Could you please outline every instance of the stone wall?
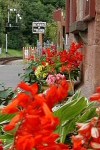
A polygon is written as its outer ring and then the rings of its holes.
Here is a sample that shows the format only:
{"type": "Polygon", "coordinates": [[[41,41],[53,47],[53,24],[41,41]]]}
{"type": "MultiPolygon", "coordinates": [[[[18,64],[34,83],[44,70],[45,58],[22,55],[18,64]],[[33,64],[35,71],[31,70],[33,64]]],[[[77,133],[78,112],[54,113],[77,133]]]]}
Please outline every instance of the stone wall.
{"type": "MultiPolygon", "coordinates": [[[[84,54],[83,71],[83,85],[81,86],[81,90],[84,95],[88,97],[90,97],[91,94],[95,92],[96,87],[100,85],[100,0],[95,0],[95,6],[96,14],[95,19],[92,20],[88,22],[88,26],[87,39],[87,44],[84,44],[83,52],[84,54]]],[[[85,0],[77,0],[77,21],[82,20],[83,14],[83,1],[85,0]]],[[[70,33],[70,41],[74,41],[75,40],[73,35],[74,34],[70,33]]]]}

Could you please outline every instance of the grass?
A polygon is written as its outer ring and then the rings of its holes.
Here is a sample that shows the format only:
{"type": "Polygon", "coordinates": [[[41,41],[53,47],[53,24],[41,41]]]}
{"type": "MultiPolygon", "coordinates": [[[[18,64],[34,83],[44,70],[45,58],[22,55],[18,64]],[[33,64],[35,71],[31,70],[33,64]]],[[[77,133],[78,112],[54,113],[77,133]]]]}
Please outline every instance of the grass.
{"type": "Polygon", "coordinates": [[[11,57],[22,57],[23,55],[23,51],[21,50],[8,49],[8,53],[6,53],[5,49],[3,49],[1,55],[0,53],[0,58],[11,57]]]}

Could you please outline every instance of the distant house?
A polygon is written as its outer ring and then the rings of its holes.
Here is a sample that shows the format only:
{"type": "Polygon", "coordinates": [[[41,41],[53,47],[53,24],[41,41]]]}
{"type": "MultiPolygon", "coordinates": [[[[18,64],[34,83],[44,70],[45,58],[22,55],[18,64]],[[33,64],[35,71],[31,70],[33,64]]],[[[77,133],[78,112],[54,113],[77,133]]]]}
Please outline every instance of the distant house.
{"type": "Polygon", "coordinates": [[[65,18],[63,12],[63,10],[59,8],[60,9],[57,9],[54,13],[54,19],[57,23],[58,28],[57,33],[57,46],[62,49],[64,48],[65,40],[65,18]]]}
{"type": "MultiPolygon", "coordinates": [[[[61,27],[62,30],[58,32],[60,33],[61,31],[61,36],[63,36],[64,37],[66,42],[66,46],[70,45],[71,42],[75,41],[79,42],[83,42],[84,47],[83,48],[82,50],[84,54],[84,60],[82,68],[82,79],[80,82],[80,87],[83,93],[88,97],[93,93],[94,93],[96,87],[99,86],[100,86],[100,0],[66,0],[66,15],[64,23],[65,23],[63,27],[62,25],[62,21],[60,17],[59,23],[61,27]],[[62,29],[63,28],[65,28],[65,30],[62,29]]],[[[62,45],[60,44],[61,47],[63,44],[62,42],[62,45]]],[[[62,37],[58,38],[61,39],[61,38],[62,37]]]]}

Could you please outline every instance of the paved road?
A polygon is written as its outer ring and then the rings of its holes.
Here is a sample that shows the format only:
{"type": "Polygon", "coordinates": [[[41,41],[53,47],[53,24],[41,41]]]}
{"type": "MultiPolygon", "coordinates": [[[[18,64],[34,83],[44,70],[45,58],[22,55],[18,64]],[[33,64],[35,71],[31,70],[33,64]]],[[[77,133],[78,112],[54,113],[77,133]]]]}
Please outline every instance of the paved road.
{"type": "Polygon", "coordinates": [[[11,88],[15,89],[17,85],[21,80],[19,76],[18,75],[19,73],[23,73],[24,72],[23,69],[25,67],[21,60],[17,61],[15,61],[11,62],[6,65],[0,65],[0,83],[4,83],[6,87],[13,87],[11,88]]]}

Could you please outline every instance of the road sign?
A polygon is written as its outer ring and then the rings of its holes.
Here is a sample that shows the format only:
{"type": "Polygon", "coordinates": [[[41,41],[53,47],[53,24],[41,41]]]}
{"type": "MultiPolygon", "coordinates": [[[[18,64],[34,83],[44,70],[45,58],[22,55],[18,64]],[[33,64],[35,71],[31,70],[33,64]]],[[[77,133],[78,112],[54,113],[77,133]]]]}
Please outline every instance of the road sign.
{"type": "Polygon", "coordinates": [[[45,29],[34,28],[32,32],[35,33],[44,33],[45,29]]]}
{"type": "Polygon", "coordinates": [[[46,26],[46,22],[32,22],[32,33],[44,33],[46,26]]]}
{"type": "Polygon", "coordinates": [[[33,22],[32,25],[34,27],[46,27],[46,22],[33,22]]]}

